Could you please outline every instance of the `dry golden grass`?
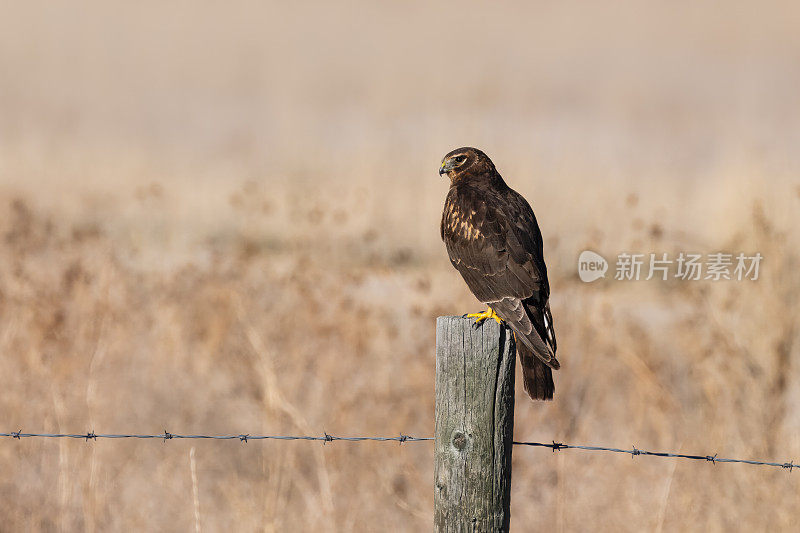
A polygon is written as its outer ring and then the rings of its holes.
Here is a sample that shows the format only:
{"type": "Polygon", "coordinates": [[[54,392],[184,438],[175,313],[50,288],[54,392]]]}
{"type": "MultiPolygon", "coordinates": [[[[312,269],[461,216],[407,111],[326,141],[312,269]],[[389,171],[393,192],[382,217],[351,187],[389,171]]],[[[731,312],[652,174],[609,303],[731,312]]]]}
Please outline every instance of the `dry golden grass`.
{"type": "MultiPolygon", "coordinates": [[[[768,11],[748,2],[732,2],[723,14],[718,6],[621,3],[611,9],[585,6],[367,5],[351,8],[251,5],[117,6],[90,0],[72,8],[19,4],[0,24],[0,140],[0,431],[126,432],[425,435],[433,433],[434,317],[471,311],[478,306],[446,259],[436,226],[447,185],[435,174],[440,156],[458,144],[484,147],[510,183],[532,201],[545,236],[562,370],[556,376],[556,401],[533,405],[518,386],[517,439],[602,444],[775,460],[800,459],[797,302],[800,295],[798,211],[800,42],[793,3],[768,11]],[[760,251],[765,258],[758,282],[580,282],[574,272],[577,255],[587,247],[612,258],[620,251],[760,251]]],[[[8,440],[0,440],[0,518],[3,530],[222,530],[425,531],[432,526],[432,448],[429,444],[237,442],[8,440]]],[[[799,478],[780,469],[516,448],[512,502],[513,530],[587,531],[790,530],[798,522],[799,478]]]]}

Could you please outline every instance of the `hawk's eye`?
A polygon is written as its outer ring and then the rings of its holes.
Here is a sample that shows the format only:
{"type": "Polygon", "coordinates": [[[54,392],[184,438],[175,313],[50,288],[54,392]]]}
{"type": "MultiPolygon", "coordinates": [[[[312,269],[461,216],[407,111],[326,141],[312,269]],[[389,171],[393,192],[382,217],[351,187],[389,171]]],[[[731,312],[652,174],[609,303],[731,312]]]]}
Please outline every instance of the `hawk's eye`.
{"type": "Polygon", "coordinates": [[[459,165],[464,164],[462,163],[466,162],[467,157],[464,155],[460,155],[455,158],[456,163],[459,165]]]}

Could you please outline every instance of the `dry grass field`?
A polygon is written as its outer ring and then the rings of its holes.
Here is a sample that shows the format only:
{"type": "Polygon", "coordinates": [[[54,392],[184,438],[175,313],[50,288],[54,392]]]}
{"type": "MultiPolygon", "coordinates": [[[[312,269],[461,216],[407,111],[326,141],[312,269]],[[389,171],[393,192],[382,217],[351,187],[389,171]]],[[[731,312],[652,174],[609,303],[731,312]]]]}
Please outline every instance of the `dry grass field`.
{"type": "MultiPolygon", "coordinates": [[[[797,325],[800,293],[800,104],[800,9],[793,3],[617,2],[582,6],[544,3],[365,3],[346,6],[244,2],[109,3],[91,0],[73,3],[19,3],[3,8],[0,39],[0,431],[140,433],[432,435],[435,317],[478,309],[439,242],[438,221],[448,184],[436,174],[441,155],[465,143],[485,149],[510,184],[532,201],[545,237],[560,358],[555,402],[532,404],[518,385],[515,438],[789,461],[800,457],[800,330],[797,325]],[[613,258],[620,252],[760,252],[764,257],[759,281],[579,281],[576,256],[586,248],[613,258]]],[[[0,531],[287,531],[427,531],[433,518],[432,445],[384,443],[21,440],[0,439],[0,531]]],[[[780,469],[521,448],[514,450],[513,531],[774,531],[795,529],[800,517],[800,476],[780,469]]]]}

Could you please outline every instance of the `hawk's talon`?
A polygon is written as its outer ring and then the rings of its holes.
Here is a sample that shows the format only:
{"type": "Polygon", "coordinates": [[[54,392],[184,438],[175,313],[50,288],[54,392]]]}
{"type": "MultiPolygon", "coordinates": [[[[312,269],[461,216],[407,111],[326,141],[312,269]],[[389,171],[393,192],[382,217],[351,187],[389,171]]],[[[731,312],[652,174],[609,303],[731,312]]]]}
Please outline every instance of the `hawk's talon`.
{"type": "Polygon", "coordinates": [[[474,327],[479,327],[485,320],[490,318],[495,320],[499,324],[503,324],[502,320],[494,311],[491,307],[487,307],[486,311],[479,313],[473,313],[464,315],[464,318],[476,318],[475,322],[474,327]]]}

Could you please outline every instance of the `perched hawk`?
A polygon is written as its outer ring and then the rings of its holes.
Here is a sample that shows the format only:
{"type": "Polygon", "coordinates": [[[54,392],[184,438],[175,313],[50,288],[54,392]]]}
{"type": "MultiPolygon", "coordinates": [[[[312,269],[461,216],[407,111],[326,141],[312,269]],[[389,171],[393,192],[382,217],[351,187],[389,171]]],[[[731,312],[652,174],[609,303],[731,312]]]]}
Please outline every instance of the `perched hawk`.
{"type": "Polygon", "coordinates": [[[467,316],[476,317],[479,322],[489,318],[505,322],[514,332],[524,378],[524,387],[531,398],[537,400],[551,400],[554,393],[552,371],[560,367],[556,355],[556,343],[549,303],[549,286],[544,258],[541,233],[531,207],[522,196],[507,186],[488,156],[478,149],[466,147],[454,150],[443,158],[439,173],[448,176],[451,182],[441,221],[441,235],[453,266],[459,271],[473,294],[489,307],[486,312],[467,316]]]}

